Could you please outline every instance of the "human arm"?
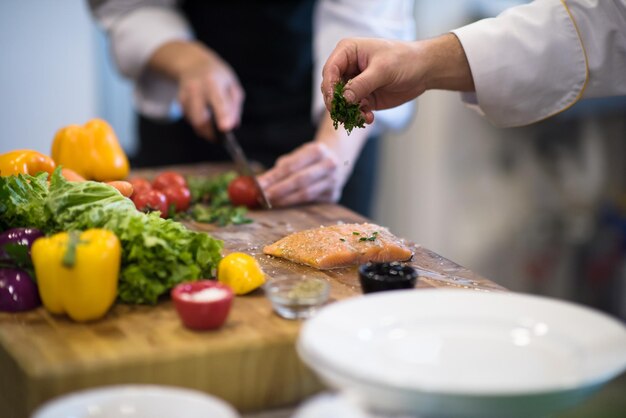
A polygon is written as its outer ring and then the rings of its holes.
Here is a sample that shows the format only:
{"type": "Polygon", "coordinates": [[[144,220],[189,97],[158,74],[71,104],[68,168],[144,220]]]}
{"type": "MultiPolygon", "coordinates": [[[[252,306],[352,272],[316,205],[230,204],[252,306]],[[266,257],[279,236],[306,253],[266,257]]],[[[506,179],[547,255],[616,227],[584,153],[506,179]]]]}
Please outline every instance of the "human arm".
{"type": "Polygon", "coordinates": [[[348,80],[344,90],[344,96],[350,103],[360,103],[367,123],[374,123],[373,111],[392,108],[408,101],[431,89],[470,91],[474,89],[471,72],[461,45],[455,35],[447,34],[437,38],[421,41],[408,42],[361,38],[357,38],[342,40],[329,58],[323,70],[323,81],[321,87],[327,108],[330,109],[334,85],[341,79],[348,80]]]}
{"type": "Polygon", "coordinates": [[[400,129],[407,124],[413,112],[412,104],[392,109],[381,114],[376,125],[369,126],[365,129],[356,129],[348,136],[343,128],[335,130],[324,104],[322,95],[318,87],[321,80],[321,72],[324,62],[342,36],[373,36],[397,39],[413,39],[415,35],[412,0],[390,0],[383,2],[376,0],[319,0],[316,5],[314,17],[314,83],[312,109],[312,117],[318,128],[315,136],[311,141],[279,159],[274,167],[259,178],[273,203],[279,206],[314,201],[336,201],[340,198],[342,189],[350,175],[368,136],[386,129],[400,129]]]}
{"type": "Polygon", "coordinates": [[[178,84],[178,100],[187,119],[198,134],[206,138],[213,138],[212,125],[209,118],[215,116],[218,127],[223,131],[230,131],[239,124],[244,97],[244,92],[234,71],[219,55],[202,44],[191,41],[180,40],[166,42],[157,48],[148,61],[147,68],[169,77],[178,84]],[[213,111],[214,115],[209,114],[209,108],[213,111]]]}
{"type": "Polygon", "coordinates": [[[551,117],[569,108],[581,98],[587,98],[626,94],[626,0],[605,1],[601,0],[540,0],[507,10],[495,18],[483,20],[453,31],[461,41],[472,71],[476,88],[476,96],[465,96],[466,101],[477,104],[481,112],[496,125],[503,127],[526,125],[551,117]]]}
{"type": "Polygon", "coordinates": [[[90,0],[91,10],[98,23],[106,30],[116,64],[121,73],[133,81],[135,89],[135,103],[140,113],[151,118],[166,118],[177,112],[179,99],[183,111],[194,127],[201,135],[210,136],[206,104],[211,105],[218,116],[218,125],[223,129],[230,129],[238,122],[243,94],[234,72],[213,52],[201,44],[194,42],[191,27],[179,11],[175,0],[90,0]]]}
{"type": "MultiPolygon", "coordinates": [[[[623,75],[626,67],[626,32],[623,28],[626,20],[626,0],[607,2],[598,0],[539,0],[527,5],[511,8],[496,18],[483,20],[454,31],[462,47],[457,54],[437,56],[433,50],[425,49],[430,58],[414,53],[408,59],[421,57],[417,61],[372,67],[372,71],[364,73],[357,84],[357,101],[374,96],[373,103],[365,103],[365,112],[403,101],[390,93],[399,86],[412,87],[411,96],[429,89],[448,89],[462,91],[472,91],[467,83],[457,85],[432,81],[433,74],[458,70],[460,74],[471,75],[479,108],[495,125],[506,127],[529,124],[546,118],[566,109],[582,97],[594,97],[626,93],[626,79],[623,75]],[[400,72],[394,65],[399,65],[406,71],[400,72]]],[[[364,44],[359,44],[360,62],[356,65],[356,50],[343,42],[331,55],[324,69],[322,91],[328,96],[331,81],[351,71],[362,72],[374,62],[369,56],[377,50],[364,44]]]]}

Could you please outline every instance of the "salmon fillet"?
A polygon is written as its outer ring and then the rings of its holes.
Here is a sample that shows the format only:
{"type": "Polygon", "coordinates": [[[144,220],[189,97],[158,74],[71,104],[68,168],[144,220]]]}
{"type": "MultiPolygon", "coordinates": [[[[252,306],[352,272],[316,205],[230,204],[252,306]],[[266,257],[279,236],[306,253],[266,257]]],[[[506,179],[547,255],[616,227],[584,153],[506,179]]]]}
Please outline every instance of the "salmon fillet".
{"type": "Polygon", "coordinates": [[[369,261],[378,262],[403,261],[408,260],[412,257],[413,253],[402,241],[390,233],[388,229],[371,223],[361,224],[341,224],[300,231],[287,236],[274,243],[263,248],[264,253],[323,270],[358,265],[369,261]]]}

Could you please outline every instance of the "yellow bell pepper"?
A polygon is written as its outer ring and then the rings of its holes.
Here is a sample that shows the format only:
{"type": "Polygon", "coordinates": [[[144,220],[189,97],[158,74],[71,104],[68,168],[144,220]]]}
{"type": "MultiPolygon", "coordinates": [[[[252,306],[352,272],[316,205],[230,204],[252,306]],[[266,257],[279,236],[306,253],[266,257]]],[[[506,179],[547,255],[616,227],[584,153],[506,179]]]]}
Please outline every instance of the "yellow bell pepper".
{"type": "Polygon", "coordinates": [[[83,126],[75,125],[70,125],[60,129],[56,134],[52,146],[52,157],[56,163],[72,170],[88,180],[109,181],[125,179],[129,172],[129,162],[112,128],[106,121],[99,119],[92,119],[83,126]]]}
{"type": "Polygon", "coordinates": [[[265,283],[265,276],[260,266],[254,257],[244,253],[231,253],[222,259],[218,265],[217,274],[218,281],[227,285],[231,288],[236,295],[241,295],[251,292],[265,283]]]}
{"type": "Polygon", "coordinates": [[[98,319],[104,316],[115,301],[121,260],[121,248],[119,240],[113,232],[102,229],[90,229],[83,232],[62,232],[46,238],[40,238],[33,243],[31,254],[41,298],[45,308],[53,314],[66,314],[76,321],[88,321],[98,319]]]}
{"type": "Polygon", "coordinates": [[[14,150],[0,155],[0,176],[10,176],[20,174],[27,174],[34,175],[43,171],[51,173],[55,170],[55,162],[49,157],[43,154],[33,150],[14,150]]]}

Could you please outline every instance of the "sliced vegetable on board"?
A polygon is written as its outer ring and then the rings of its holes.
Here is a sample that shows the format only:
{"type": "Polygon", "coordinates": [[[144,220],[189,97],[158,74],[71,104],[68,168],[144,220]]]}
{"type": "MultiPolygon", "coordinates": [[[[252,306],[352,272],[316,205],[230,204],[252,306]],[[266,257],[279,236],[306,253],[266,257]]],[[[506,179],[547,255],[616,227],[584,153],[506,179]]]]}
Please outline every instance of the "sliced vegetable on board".
{"type": "Polygon", "coordinates": [[[245,206],[251,209],[253,209],[259,206],[260,198],[256,184],[253,178],[249,176],[238,176],[229,183],[228,188],[228,196],[233,205],[238,206],[245,206]]]}

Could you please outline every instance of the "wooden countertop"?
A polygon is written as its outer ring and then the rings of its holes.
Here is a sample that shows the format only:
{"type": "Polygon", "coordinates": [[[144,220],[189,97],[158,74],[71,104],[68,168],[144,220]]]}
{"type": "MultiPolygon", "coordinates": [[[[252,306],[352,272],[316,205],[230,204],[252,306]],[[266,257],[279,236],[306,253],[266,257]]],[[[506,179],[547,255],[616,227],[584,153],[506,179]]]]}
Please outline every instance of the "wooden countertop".
{"type": "MultiPolygon", "coordinates": [[[[51,315],[42,308],[29,312],[16,314],[0,313],[0,404],[5,418],[24,418],[45,401],[66,393],[99,386],[132,383],[147,383],[179,386],[202,390],[224,399],[242,412],[255,411],[294,404],[323,388],[318,380],[298,359],[294,346],[301,322],[285,320],[275,315],[261,289],[250,294],[236,298],[225,326],[215,332],[194,332],[182,326],[170,301],[166,300],[154,306],[116,305],[103,320],[87,324],[78,324],[64,317],[51,315]]],[[[221,228],[192,222],[187,225],[193,229],[207,232],[225,242],[225,252],[242,251],[254,255],[270,277],[286,274],[297,274],[324,278],[331,283],[331,302],[361,295],[355,267],[330,271],[319,271],[261,254],[263,246],[297,230],[343,222],[364,222],[364,218],[338,205],[322,204],[283,209],[250,212],[255,223],[221,228]]],[[[503,291],[501,287],[416,244],[411,244],[416,254],[411,262],[421,272],[417,287],[465,287],[488,291],[503,291]]],[[[401,236],[401,231],[391,231],[401,236]]]]}

